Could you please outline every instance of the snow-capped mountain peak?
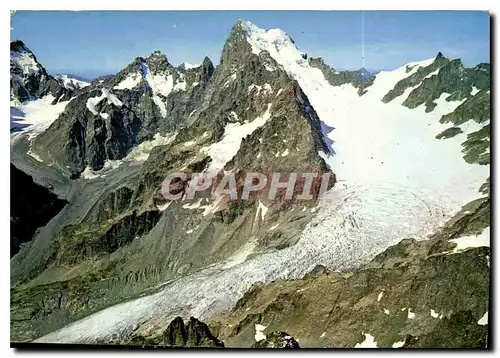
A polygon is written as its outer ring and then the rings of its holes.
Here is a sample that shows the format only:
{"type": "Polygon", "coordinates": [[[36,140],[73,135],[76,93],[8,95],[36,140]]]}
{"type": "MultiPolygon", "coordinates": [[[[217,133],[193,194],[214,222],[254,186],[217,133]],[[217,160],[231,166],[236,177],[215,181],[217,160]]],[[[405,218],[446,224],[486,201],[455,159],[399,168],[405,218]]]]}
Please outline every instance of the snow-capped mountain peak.
{"type": "Polygon", "coordinates": [[[42,71],[42,66],[38,62],[34,54],[21,40],[16,40],[11,43],[10,50],[11,68],[11,72],[13,71],[17,74],[28,75],[37,73],[42,71]]]}
{"type": "Polygon", "coordinates": [[[293,60],[304,61],[300,51],[296,47],[294,42],[289,35],[280,29],[271,29],[265,30],[248,21],[239,21],[238,24],[242,28],[246,35],[247,40],[252,47],[252,52],[258,55],[262,51],[268,51],[271,55],[273,57],[280,55],[280,57],[286,56],[293,60]]]}

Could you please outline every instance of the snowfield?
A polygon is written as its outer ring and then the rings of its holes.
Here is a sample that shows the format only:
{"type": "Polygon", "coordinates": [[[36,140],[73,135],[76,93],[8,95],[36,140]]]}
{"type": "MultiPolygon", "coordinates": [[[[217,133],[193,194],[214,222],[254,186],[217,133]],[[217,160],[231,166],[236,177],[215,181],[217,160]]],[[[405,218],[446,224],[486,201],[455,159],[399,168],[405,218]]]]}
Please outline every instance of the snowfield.
{"type": "Polygon", "coordinates": [[[52,95],[48,95],[43,98],[32,101],[28,101],[15,107],[11,107],[11,130],[16,130],[11,136],[11,140],[13,140],[21,134],[27,134],[30,139],[45,131],[59,116],[64,110],[67,105],[70,101],[63,101],[51,106],[51,104],[55,99],[52,95]]]}
{"type": "MultiPolygon", "coordinates": [[[[248,258],[253,249],[253,241],[243,247],[225,262],[167,284],[157,293],[110,307],[40,338],[36,342],[90,343],[95,341],[123,337],[134,331],[138,334],[146,335],[179,315],[186,317],[191,315],[202,320],[232,307],[254,282],[299,278],[321,263],[333,270],[349,271],[368,261],[388,247],[408,237],[423,239],[434,232],[464,204],[481,196],[478,189],[489,175],[489,166],[469,165],[462,159],[461,144],[470,132],[478,129],[478,125],[469,122],[461,128],[466,132],[449,139],[439,141],[434,137],[448,127],[439,123],[440,116],[453,110],[462,102],[446,102],[446,94],[436,101],[438,107],[426,114],[424,106],[409,110],[401,105],[411,89],[385,105],[380,99],[400,80],[410,75],[420,67],[431,64],[433,59],[408,64],[412,70],[406,73],[406,65],[396,70],[380,72],[366,94],[360,97],[351,84],[333,87],[326,81],[320,70],[310,67],[287,35],[281,30],[262,30],[250,23],[245,23],[248,40],[255,55],[266,49],[283,69],[300,84],[326,128],[334,128],[324,133],[332,142],[332,153],[320,153],[337,176],[338,183],[318,206],[316,215],[301,233],[299,241],[294,246],[248,258]]],[[[247,124],[227,123],[222,140],[210,147],[211,163],[208,172],[217,171],[237,152],[242,138],[264,124],[270,118],[269,107],[267,113],[247,124]]],[[[476,240],[470,238],[460,241],[456,250],[484,244],[484,236],[489,234],[489,230],[476,240]]],[[[356,347],[376,347],[377,343],[372,335],[363,333],[366,339],[356,347]]],[[[255,220],[265,220],[265,209],[257,202],[255,220]]],[[[394,347],[401,347],[404,342],[395,342],[394,347]]],[[[408,318],[414,314],[408,310],[408,318]]]]}
{"type": "Polygon", "coordinates": [[[86,87],[90,85],[90,82],[82,80],[82,79],[74,77],[70,75],[63,74],[61,75],[55,75],[54,77],[60,81],[65,88],[70,89],[78,89],[86,87]]]}

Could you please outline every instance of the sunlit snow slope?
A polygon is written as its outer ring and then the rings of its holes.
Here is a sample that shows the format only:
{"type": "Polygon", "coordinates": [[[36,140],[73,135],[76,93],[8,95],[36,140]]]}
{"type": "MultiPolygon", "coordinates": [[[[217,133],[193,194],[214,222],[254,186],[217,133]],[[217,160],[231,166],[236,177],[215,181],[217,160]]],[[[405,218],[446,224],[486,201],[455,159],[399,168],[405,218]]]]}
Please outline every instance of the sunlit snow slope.
{"type": "Polygon", "coordinates": [[[166,285],[160,292],[111,307],[38,339],[39,342],[89,342],[125,335],[140,326],[139,333],[145,334],[163,325],[176,315],[192,315],[202,319],[232,307],[245,291],[256,281],[268,282],[281,278],[293,278],[302,276],[317,264],[323,264],[333,269],[342,270],[352,269],[369,260],[381,251],[407,237],[424,238],[435,230],[463,204],[479,196],[478,189],[488,176],[489,166],[468,165],[461,156],[461,144],[472,129],[468,123],[463,126],[464,133],[448,140],[436,140],[435,136],[446,128],[439,123],[440,116],[451,111],[461,102],[447,102],[440,98],[434,111],[425,114],[423,106],[411,110],[401,105],[408,92],[385,105],[380,99],[401,79],[412,74],[418,67],[430,64],[432,60],[413,63],[413,70],[407,73],[405,66],[394,71],[379,73],[366,94],[360,97],[352,84],[334,87],[328,84],[320,70],[310,67],[287,35],[280,30],[262,30],[250,23],[244,23],[254,54],[266,49],[289,75],[298,81],[322,121],[334,130],[324,134],[332,139],[335,155],[322,154],[337,176],[338,181],[329,198],[321,202],[317,215],[305,229],[296,245],[231,264],[225,263],[166,285]]]}

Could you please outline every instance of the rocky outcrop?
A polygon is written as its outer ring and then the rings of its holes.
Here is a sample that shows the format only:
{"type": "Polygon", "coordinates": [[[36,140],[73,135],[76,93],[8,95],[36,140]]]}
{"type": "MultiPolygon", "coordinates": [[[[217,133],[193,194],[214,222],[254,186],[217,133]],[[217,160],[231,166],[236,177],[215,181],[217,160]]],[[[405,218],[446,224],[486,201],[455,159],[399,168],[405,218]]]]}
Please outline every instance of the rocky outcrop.
{"type": "Polygon", "coordinates": [[[440,97],[443,93],[449,94],[445,99],[448,101],[459,101],[469,97],[474,88],[481,90],[486,90],[490,88],[490,70],[488,64],[482,64],[478,67],[470,69],[465,68],[460,60],[456,59],[441,67],[436,75],[426,78],[422,81],[421,85],[411,92],[403,103],[403,105],[409,108],[415,108],[422,104],[425,104],[427,112],[432,111],[436,105],[434,101],[440,97]]]}
{"type": "Polygon", "coordinates": [[[135,240],[148,233],[156,224],[160,218],[160,214],[157,210],[139,213],[135,209],[131,214],[119,217],[111,221],[101,221],[94,224],[89,223],[69,225],[63,228],[61,232],[55,239],[52,246],[52,258],[56,264],[75,264],[81,261],[89,259],[104,253],[112,253],[120,248],[129,244],[135,240]]]}
{"type": "Polygon", "coordinates": [[[31,240],[35,234],[38,228],[43,226],[63,208],[68,202],[60,199],[46,188],[34,183],[31,177],[15,167],[14,165],[10,164],[10,177],[12,197],[10,211],[10,257],[14,256],[19,250],[22,244],[31,240]]]}
{"type": "Polygon", "coordinates": [[[309,63],[311,67],[318,68],[323,74],[328,82],[333,86],[339,86],[348,83],[352,84],[354,87],[358,88],[358,93],[360,96],[366,93],[366,88],[372,85],[375,78],[375,76],[368,73],[365,69],[361,69],[357,71],[337,71],[328,65],[323,62],[325,61],[321,58],[309,58],[309,63]]]}
{"type": "MultiPolygon", "coordinates": [[[[403,94],[407,89],[420,85],[424,79],[425,79],[429,76],[433,77],[432,76],[444,66],[448,64],[450,60],[444,57],[441,52],[436,56],[433,62],[429,65],[424,67],[419,67],[416,72],[409,76],[403,79],[396,83],[395,87],[388,92],[382,99],[383,103],[387,103],[391,101],[395,98],[403,94]]],[[[413,69],[413,67],[407,66],[406,68],[408,72],[413,69]]]]}
{"type": "Polygon", "coordinates": [[[491,110],[490,99],[491,95],[489,90],[484,90],[469,98],[461,104],[453,111],[443,116],[440,121],[442,123],[451,123],[458,126],[472,119],[473,120],[478,123],[482,123],[491,118],[491,110]]]}
{"type": "Polygon", "coordinates": [[[206,324],[191,316],[186,325],[181,317],[176,317],[168,326],[161,336],[156,338],[148,338],[138,335],[133,335],[125,340],[119,341],[104,342],[104,343],[117,345],[136,346],[163,348],[224,348],[224,343],[214,336],[206,324]]]}
{"type": "Polygon", "coordinates": [[[444,130],[435,137],[438,139],[444,139],[451,138],[462,132],[461,126],[470,121],[483,125],[481,128],[467,135],[467,139],[462,143],[463,149],[464,159],[467,163],[485,165],[490,164],[491,143],[490,136],[491,136],[490,119],[491,115],[490,110],[490,89],[480,91],[468,98],[452,112],[441,117],[440,122],[453,124],[453,126],[444,130]]]}

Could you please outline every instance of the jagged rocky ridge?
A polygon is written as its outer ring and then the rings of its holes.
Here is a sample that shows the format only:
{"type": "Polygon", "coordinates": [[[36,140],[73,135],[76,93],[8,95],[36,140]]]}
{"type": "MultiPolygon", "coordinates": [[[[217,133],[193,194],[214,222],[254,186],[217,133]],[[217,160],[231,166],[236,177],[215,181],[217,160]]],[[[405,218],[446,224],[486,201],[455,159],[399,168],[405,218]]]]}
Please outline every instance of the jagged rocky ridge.
{"type": "Polygon", "coordinates": [[[207,57],[199,68],[182,70],[171,65],[165,55],[157,51],[147,58],[138,58],[115,76],[111,76],[93,82],[82,90],[67,106],[65,110],[60,116],[44,133],[37,137],[33,144],[33,150],[40,153],[41,158],[51,162],[72,177],[76,178],[88,167],[93,170],[101,170],[107,161],[122,159],[135,146],[144,141],[153,139],[155,133],[162,135],[176,131],[188,118],[191,111],[199,105],[200,96],[213,72],[213,65],[207,57]]]}
{"type": "Polygon", "coordinates": [[[388,102],[400,95],[406,90],[415,87],[409,94],[403,104],[409,108],[415,108],[423,103],[426,108],[426,113],[432,111],[436,105],[434,101],[440,97],[442,93],[449,93],[445,101],[457,101],[472,97],[474,91],[488,90],[490,87],[490,64],[482,63],[472,68],[465,68],[460,59],[448,60],[440,52],[429,66],[419,68],[415,73],[397,83],[393,90],[389,91],[382,100],[388,102]]]}
{"type": "Polygon", "coordinates": [[[18,103],[42,97],[51,94],[54,98],[54,103],[71,98],[72,91],[63,86],[60,81],[48,74],[41,64],[40,64],[31,50],[20,40],[10,42],[10,74],[11,100],[18,103]]]}
{"type": "Polygon", "coordinates": [[[371,75],[365,71],[361,70],[355,71],[337,71],[328,65],[323,62],[325,61],[321,58],[309,58],[309,63],[312,67],[320,69],[327,80],[332,86],[339,86],[345,84],[351,84],[358,89],[359,95],[363,95],[367,91],[365,89],[373,83],[375,76],[371,75]]]}
{"type": "MultiPolygon", "coordinates": [[[[267,252],[286,249],[297,243],[301,232],[314,215],[309,209],[315,202],[305,203],[305,211],[291,203],[269,203],[257,195],[247,202],[235,201],[218,207],[208,193],[201,193],[191,202],[167,202],[159,193],[162,180],[169,171],[181,170],[190,173],[205,169],[217,172],[232,170],[239,173],[246,171],[328,171],[327,166],[317,151],[330,152],[320,118],[300,84],[265,50],[256,55],[247,39],[247,26],[239,22],[233,29],[224,47],[219,65],[214,69],[208,59],[197,69],[174,68],[163,54],[155,53],[147,58],[138,58],[117,75],[94,80],[91,85],[80,90],[49,129],[35,139],[32,149],[44,161],[73,178],[77,178],[88,168],[98,173],[111,162],[123,158],[142,143],[146,144],[157,135],[173,138],[168,144],[153,147],[146,161],[123,166],[90,180],[83,177],[73,182],[80,187],[63,213],[67,219],[48,232],[42,232],[11,263],[14,286],[12,290],[12,339],[17,341],[37,338],[117,303],[155,292],[168,283],[221,263],[229,267],[267,252]],[[213,144],[223,143],[229,126],[240,128],[258,120],[256,127],[238,139],[234,150],[223,147],[231,155],[221,156],[209,150],[213,144]],[[93,112],[86,106],[91,98],[103,99],[92,106],[93,112]],[[172,90],[166,96],[162,95],[163,84],[172,90]],[[159,74],[157,82],[150,78],[159,74]],[[260,205],[267,209],[264,215],[260,205]]],[[[470,96],[446,118],[468,121],[473,109],[463,109],[480,105],[485,109],[480,124],[488,120],[489,100],[487,87],[475,94],[472,86],[470,96]]],[[[368,82],[362,91],[357,73],[328,78],[327,67],[319,66],[330,85],[352,84],[362,96],[374,86],[368,82]]],[[[158,312],[159,328],[149,321],[137,333],[144,338],[162,331],[168,319],[158,312]]],[[[479,149],[473,137],[471,156],[489,158],[489,126],[479,149]]],[[[448,80],[445,76],[437,79],[437,95],[454,89],[439,83],[448,80]]],[[[421,66],[427,74],[405,87],[412,87],[427,80],[422,78],[436,70],[421,66]]],[[[489,205],[482,203],[480,217],[482,221],[489,212],[489,205]]],[[[455,238],[466,233],[462,230],[455,230],[455,238]]],[[[481,234],[480,227],[468,234],[481,234]]],[[[279,329],[292,333],[292,326],[279,329]]],[[[475,221],[467,216],[459,222],[475,221]]]]}

